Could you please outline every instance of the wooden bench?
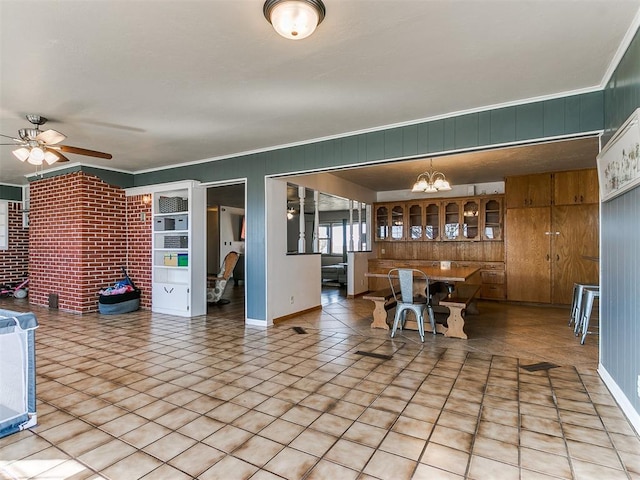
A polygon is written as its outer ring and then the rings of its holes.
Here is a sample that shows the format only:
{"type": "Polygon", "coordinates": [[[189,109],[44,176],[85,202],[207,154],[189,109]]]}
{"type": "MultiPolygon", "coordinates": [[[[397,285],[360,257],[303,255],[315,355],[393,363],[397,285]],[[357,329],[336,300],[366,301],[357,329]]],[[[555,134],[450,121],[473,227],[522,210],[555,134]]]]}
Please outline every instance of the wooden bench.
{"type": "Polygon", "coordinates": [[[389,327],[387,323],[387,311],[396,307],[397,303],[394,298],[391,288],[387,288],[365,294],[362,298],[374,302],[373,321],[370,328],[380,328],[389,330],[389,327]]]}
{"type": "Polygon", "coordinates": [[[447,329],[443,332],[446,337],[452,337],[456,338],[467,339],[467,336],[464,331],[464,320],[463,313],[474,300],[480,289],[480,285],[458,284],[452,294],[448,295],[439,301],[439,305],[449,308],[450,312],[447,322],[447,329]]]}

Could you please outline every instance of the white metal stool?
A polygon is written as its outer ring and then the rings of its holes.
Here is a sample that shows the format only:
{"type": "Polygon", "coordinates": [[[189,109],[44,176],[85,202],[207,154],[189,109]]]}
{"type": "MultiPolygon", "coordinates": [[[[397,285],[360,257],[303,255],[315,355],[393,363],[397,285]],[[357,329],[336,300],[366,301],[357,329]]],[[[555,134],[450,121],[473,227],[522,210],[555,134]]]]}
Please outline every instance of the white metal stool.
{"type": "Polygon", "coordinates": [[[593,288],[585,288],[583,294],[583,298],[581,312],[581,318],[579,322],[580,326],[576,334],[582,333],[581,342],[584,345],[587,334],[593,332],[589,332],[589,323],[594,301],[594,299],[599,298],[600,294],[599,287],[593,288]]]}
{"type": "Polygon", "coordinates": [[[574,323],[574,332],[577,336],[580,326],[582,305],[583,301],[583,293],[585,289],[597,289],[600,287],[597,285],[590,285],[578,283],[574,283],[573,294],[573,299],[571,308],[570,317],[568,325],[570,326],[574,323]]]}

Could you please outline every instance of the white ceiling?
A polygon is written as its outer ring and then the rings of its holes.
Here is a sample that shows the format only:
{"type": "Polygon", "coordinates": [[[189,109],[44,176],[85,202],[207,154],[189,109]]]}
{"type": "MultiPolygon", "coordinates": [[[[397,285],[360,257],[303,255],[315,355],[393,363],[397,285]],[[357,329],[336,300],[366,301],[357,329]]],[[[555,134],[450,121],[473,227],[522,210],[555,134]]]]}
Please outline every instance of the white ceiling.
{"type": "MultiPolygon", "coordinates": [[[[0,0],[0,134],[16,135],[18,129],[30,126],[23,115],[34,112],[51,118],[47,126],[68,135],[65,144],[113,153],[112,161],[68,154],[70,161],[133,172],[215,158],[443,116],[459,112],[602,88],[638,23],[640,0],[325,0],[327,16],[314,35],[302,41],[290,41],[277,36],[262,15],[263,0],[0,0]]],[[[0,183],[23,184],[35,167],[16,161],[8,145],[0,148],[0,183]]]]}

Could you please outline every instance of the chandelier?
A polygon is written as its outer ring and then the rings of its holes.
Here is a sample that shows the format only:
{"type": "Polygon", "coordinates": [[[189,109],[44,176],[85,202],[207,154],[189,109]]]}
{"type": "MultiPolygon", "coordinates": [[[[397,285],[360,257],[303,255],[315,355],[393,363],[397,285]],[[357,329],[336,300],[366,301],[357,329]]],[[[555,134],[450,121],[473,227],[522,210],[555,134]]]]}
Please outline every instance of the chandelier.
{"type": "Polygon", "coordinates": [[[432,159],[431,160],[430,171],[419,174],[415,183],[411,191],[413,192],[435,193],[439,191],[449,191],[452,189],[444,174],[441,172],[433,170],[432,159]]]}

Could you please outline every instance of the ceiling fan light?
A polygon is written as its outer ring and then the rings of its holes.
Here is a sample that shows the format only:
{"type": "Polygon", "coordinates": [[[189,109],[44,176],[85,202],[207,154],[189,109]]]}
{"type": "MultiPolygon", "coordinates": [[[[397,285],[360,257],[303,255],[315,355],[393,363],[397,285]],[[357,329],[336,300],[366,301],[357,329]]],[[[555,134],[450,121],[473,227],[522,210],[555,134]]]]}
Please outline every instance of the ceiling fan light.
{"type": "Polygon", "coordinates": [[[23,147],[17,149],[12,151],[13,155],[21,161],[24,162],[29,158],[30,152],[27,148],[23,147]]]}
{"type": "Polygon", "coordinates": [[[27,161],[30,164],[37,166],[39,166],[43,164],[43,159],[38,160],[37,157],[35,158],[31,155],[30,155],[27,161]]]}
{"type": "Polygon", "coordinates": [[[49,165],[53,164],[54,163],[59,160],[59,156],[49,150],[46,150],[44,156],[44,161],[49,165]]]}
{"type": "Polygon", "coordinates": [[[44,160],[45,155],[43,149],[39,147],[35,147],[31,149],[31,150],[29,158],[29,163],[38,162],[40,163],[35,163],[33,164],[40,165],[41,165],[43,160],[44,160]]]}
{"type": "Polygon", "coordinates": [[[267,0],[264,5],[263,12],[265,16],[278,34],[285,38],[295,40],[303,39],[311,35],[324,18],[326,10],[324,5],[321,0],[267,0]]]}

